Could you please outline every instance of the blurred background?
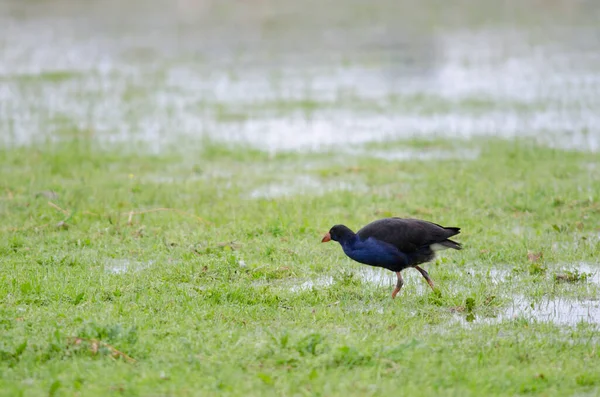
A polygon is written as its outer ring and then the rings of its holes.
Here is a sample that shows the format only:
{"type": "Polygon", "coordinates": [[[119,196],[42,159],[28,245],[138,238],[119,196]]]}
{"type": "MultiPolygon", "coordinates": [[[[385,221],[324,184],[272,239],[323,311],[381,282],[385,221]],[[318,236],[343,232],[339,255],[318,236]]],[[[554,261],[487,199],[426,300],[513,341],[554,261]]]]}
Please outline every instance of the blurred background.
{"type": "Polygon", "coordinates": [[[93,138],[99,145],[124,144],[150,151],[187,150],[208,140],[247,144],[269,151],[345,149],[368,142],[413,138],[532,137],[544,145],[588,151],[600,150],[600,2],[578,0],[464,0],[456,1],[422,0],[340,1],[242,0],[232,1],[186,0],[79,1],[69,0],[1,0],[0,9],[0,144],[23,145],[38,141],[67,139],[79,134],[93,138]]]}

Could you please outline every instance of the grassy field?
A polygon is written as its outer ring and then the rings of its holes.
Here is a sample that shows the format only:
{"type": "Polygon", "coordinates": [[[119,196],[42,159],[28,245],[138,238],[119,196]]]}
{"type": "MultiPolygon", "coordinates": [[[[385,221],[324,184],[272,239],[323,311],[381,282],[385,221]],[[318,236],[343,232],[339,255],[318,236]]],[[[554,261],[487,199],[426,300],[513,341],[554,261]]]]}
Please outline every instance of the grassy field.
{"type": "Polygon", "coordinates": [[[406,141],[361,146],[352,153],[267,154],[256,150],[206,141],[182,154],[145,155],[144,150],[98,149],[93,141],[73,131],[60,143],[1,150],[2,175],[0,205],[0,394],[9,396],[76,395],[89,396],[310,395],[539,396],[600,395],[600,354],[598,332],[600,188],[600,163],[596,155],[545,148],[526,140],[406,141]],[[406,285],[395,301],[389,297],[396,278],[392,272],[373,271],[346,258],[337,244],[320,244],[321,237],[333,224],[343,223],[354,229],[383,216],[412,216],[462,228],[463,251],[446,252],[426,267],[439,288],[434,294],[415,270],[405,270],[406,285]],[[392,155],[411,159],[385,159],[392,155]]]}

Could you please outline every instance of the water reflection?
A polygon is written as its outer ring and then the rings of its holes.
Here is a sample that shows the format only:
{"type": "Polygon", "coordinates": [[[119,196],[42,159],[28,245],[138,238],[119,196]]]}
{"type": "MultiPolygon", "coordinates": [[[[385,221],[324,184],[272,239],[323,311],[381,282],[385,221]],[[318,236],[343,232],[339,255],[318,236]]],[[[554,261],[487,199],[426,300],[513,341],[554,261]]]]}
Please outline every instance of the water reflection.
{"type": "Polygon", "coordinates": [[[548,145],[594,151],[599,151],[600,69],[598,18],[600,6],[593,2],[522,2],[462,1],[458,7],[437,2],[385,1],[367,3],[356,1],[330,4],[263,1],[226,3],[211,1],[131,1],[125,5],[113,1],[81,2],[62,0],[31,2],[8,0],[0,4],[0,35],[3,49],[0,53],[0,123],[3,144],[24,144],[49,137],[60,139],[89,130],[101,142],[144,141],[158,151],[166,144],[207,137],[248,143],[273,150],[322,149],[343,142],[356,143],[419,136],[448,136],[466,139],[477,136],[531,136],[548,145]],[[420,107],[412,104],[414,96],[424,96],[420,107]],[[261,108],[254,104],[267,101],[261,108]]]}

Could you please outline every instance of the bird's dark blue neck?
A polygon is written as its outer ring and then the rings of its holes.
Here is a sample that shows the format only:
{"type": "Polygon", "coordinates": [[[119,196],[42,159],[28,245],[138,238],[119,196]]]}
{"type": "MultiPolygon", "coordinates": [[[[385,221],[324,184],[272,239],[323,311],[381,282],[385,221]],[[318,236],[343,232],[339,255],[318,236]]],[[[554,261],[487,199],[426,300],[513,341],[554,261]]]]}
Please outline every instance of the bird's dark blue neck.
{"type": "Polygon", "coordinates": [[[344,250],[349,249],[351,249],[356,244],[360,241],[360,239],[357,234],[353,233],[351,234],[345,235],[341,238],[338,241],[344,250]]]}

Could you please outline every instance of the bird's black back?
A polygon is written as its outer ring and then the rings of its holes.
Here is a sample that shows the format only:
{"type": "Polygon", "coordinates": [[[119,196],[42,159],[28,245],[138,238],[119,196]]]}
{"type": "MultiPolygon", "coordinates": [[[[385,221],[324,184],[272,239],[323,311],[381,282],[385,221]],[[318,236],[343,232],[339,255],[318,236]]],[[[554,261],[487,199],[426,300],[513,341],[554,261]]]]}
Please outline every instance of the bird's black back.
{"type": "Polygon", "coordinates": [[[440,243],[450,237],[460,233],[460,228],[452,227],[445,227],[431,222],[415,219],[394,217],[381,219],[368,224],[356,233],[363,240],[372,237],[390,244],[407,254],[414,253],[425,247],[429,247],[431,244],[440,243]]]}

